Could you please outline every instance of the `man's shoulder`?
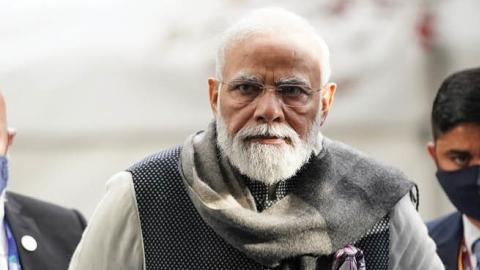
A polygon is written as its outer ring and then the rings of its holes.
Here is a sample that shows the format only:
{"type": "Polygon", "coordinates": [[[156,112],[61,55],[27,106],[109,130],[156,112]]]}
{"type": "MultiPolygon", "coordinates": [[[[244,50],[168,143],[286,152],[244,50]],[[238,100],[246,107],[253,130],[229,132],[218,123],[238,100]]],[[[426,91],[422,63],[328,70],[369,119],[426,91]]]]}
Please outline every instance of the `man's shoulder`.
{"type": "Polygon", "coordinates": [[[428,231],[430,236],[436,244],[437,248],[437,252],[447,269],[456,269],[457,261],[457,255],[461,244],[461,240],[463,236],[463,227],[462,214],[458,212],[455,212],[439,218],[427,223],[428,231]]]}
{"type": "Polygon", "coordinates": [[[71,209],[49,202],[38,199],[28,196],[8,191],[6,194],[6,204],[8,208],[15,210],[20,210],[24,213],[33,215],[31,216],[47,215],[52,218],[62,216],[69,216],[83,219],[83,217],[77,210],[71,209]]]}
{"type": "Polygon", "coordinates": [[[163,149],[157,152],[146,157],[140,161],[134,164],[127,169],[128,172],[135,173],[135,172],[147,169],[162,169],[166,166],[178,166],[178,162],[180,158],[181,146],[177,145],[167,148],[163,149]]]}
{"type": "Polygon", "coordinates": [[[5,206],[7,216],[13,224],[22,220],[25,220],[21,217],[27,217],[35,221],[38,226],[51,229],[55,228],[59,229],[68,227],[73,229],[74,227],[80,233],[86,226],[86,221],[82,214],[76,210],[67,208],[62,206],[13,192],[7,192],[5,206]]]}
{"type": "Polygon", "coordinates": [[[331,175],[330,179],[337,179],[339,187],[349,192],[352,192],[351,196],[356,196],[361,193],[361,198],[367,198],[365,203],[372,206],[390,210],[397,204],[400,199],[409,193],[415,185],[400,170],[377,161],[363,153],[343,143],[327,139],[324,141],[325,152],[325,156],[320,158],[325,160],[320,162],[325,168],[331,175]]]}
{"type": "Polygon", "coordinates": [[[371,157],[359,150],[354,148],[353,147],[342,142],[326,138],[324,145],[329,153],[336,163],[341,163],[341,167],[348,171],[354,171],[363,175],[367,176],[369,175],[379,179],[402,179],[408,182],[408,177],[401,171],[397,168],[386,164],[371,157]]]}
{"type": "Polygon", "coordinates": [[[427,227],[431,236],[434,237],[438,235],[443,235],[446,231],[450,231],[456,229],[461,229],[462,225],[462,214],[459,212],[455,212],[448,214],[428,222],[427,223],[427,227]]]}

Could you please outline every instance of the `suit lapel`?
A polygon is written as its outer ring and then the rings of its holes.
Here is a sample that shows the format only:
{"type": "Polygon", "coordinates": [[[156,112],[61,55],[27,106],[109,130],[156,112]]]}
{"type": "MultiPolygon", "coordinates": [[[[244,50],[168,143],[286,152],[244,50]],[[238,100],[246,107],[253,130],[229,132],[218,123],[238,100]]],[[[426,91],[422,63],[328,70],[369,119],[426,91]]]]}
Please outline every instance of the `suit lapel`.
{"type": "Polygon", "coordinates": [[[444,259],[444,262],[448,270],[449,269],[457,269],[458,262],[458,258],[460,250],[461,241],[463,238],[463,222],[461,213],[456,213],[450,217],[445,224],[444,228],[439,235],[438,239],[436,240],[437,244],[437,251],[439,256],[444,259]]]}
{"type": "Polygon", "coordinates": [[[23,209],[22,205],[18,202],[12,194],[7,193],[7,200],[5,203],[5,214],[13,233],[17,246],[20,258],[21,265],[23,270],[36,269],[49,269],[47,264],[48,256],[48,251],[43,247],[40,232],[35,221],[21,210],[23,209]],[[32,251],[26,250],[22,243],[22,237],[29,236],[34,238],[37,243],[37,248],[32,251]]]}

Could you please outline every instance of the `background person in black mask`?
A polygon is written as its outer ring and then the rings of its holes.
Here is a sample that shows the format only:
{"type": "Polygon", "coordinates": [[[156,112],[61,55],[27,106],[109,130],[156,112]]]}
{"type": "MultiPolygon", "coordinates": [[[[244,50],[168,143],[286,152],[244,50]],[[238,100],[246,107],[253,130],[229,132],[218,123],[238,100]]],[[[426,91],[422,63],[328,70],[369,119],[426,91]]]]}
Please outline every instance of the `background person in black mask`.
{"type": "Polygon", "coordinates": [[[429,232],[437,245],[437,251],[447,269],[480,270],[480,264],[480,67],[455,73],[446,79],[441,86],[434,101],[432,112],[432,126],[434,141],[428,144],[428,151],[438,168],[437,175],[439,182],[449,198],[458,211],[447,216],[428,223],[429,232]]]}

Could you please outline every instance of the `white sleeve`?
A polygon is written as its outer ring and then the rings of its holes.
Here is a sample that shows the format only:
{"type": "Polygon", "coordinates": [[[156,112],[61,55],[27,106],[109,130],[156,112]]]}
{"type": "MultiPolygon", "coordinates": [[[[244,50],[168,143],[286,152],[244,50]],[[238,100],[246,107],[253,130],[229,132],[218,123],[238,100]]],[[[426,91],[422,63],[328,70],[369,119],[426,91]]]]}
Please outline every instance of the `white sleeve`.
{"type": "Polygon", "coordinates": [[[129,172],[122,172],[113,176],[107,183],[107,193],[95,210],[93,215],[71,260],[69,270],[139,270],[144,269],[144,254],[140,223],[133,185],[132,177],[129,172]]]}
{"type": "Polygon", "coordinates": [[[409,194],[408,194],[399,201],[391,212],[390,233],[390,250],[389,269],[394,270],[414,270],[418,269],[425,270],[438,270],[445,269],[440,259],[436,253],[436,246],[434,242],[429,236],[426,226],[418,213],[412,203],[409,194]]]}

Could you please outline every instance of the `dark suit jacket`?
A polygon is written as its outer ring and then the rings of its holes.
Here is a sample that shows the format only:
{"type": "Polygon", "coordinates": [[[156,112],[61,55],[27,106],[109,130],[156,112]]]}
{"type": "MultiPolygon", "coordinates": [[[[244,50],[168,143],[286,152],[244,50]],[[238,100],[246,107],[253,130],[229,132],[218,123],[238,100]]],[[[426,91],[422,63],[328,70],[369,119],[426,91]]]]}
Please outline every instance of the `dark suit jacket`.
{"type": "Polygon", "coordinates": [[[437,246],[437,252],[445,266],[447,270],[458,270],[458,258],[461,242],[463,238],[463,225],[462,214],[458,212],[453,213],[448,215],[427,223],[428,230],[431,237],[435,242],[437,246]]]}
{"type": "Polygon", "coordinates": [[[18,249],[22,270],[66,270],[72,255],[81,237],[83,231],[86,225],[86,221],[78,211],[64,208],[59,206],[14,193],[8,192],[6,194],[5,211],[6,217],[11,227],[18,249]],[[29,251],[23,248],[21,240],[24,235],[30,235],[37,241],[37,248],[33,251],[29,251]]]}

